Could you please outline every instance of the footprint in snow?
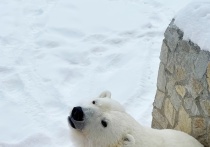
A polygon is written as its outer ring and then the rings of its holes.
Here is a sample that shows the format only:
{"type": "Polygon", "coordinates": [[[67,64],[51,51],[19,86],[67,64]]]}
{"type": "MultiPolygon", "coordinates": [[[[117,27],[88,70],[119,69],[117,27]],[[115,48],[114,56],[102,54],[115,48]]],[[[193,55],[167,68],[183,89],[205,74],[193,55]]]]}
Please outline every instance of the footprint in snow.
{"type": "Polygon", "coordinates": [[[3,79],[8,76],[15,72],[15,69],[11,67],[10,69],[10,67],[0,66],[0,80],[2,78],[3,79]]]}
{"type": "Polygon", "coordinates": [[[69,65],[74,66],[88,66],[90,64],[90,60],[86,52],[82,53],[73,52],[75,53],[65,51],[63,52],[61,52],[58,56],[58,57],[67,62],[68,62],[69,65]]]}
{"type": "Polygon", "coordinates": [[[40,46],[38,47],[51,48],[55,48],[60,46],[60,43],[56,41],[50,40],[42,40],[37,42],[36,41],[36,45],[40,46]]]}
{"type": "Polygon", "coordinates": [[[100,56],[104,54],[107,50],[108,49],[102,46],[98,46],[96,47],[95,47],[90,50],[93,55],[100,56]]]}
{"type": "Polygon", "coordinates": [[[28,7],[30,8],[25,8],[24,11],[25,14],[30,15],[42,15],[44,12],[44,10],[40,8],[32,8],[28,7]]]}
{"type": "Polygon", "coordinates": [[[137,35],[137,31],[124,31],[126,32],[119,33],[119,36],[128,38],[132,38],[136,36],[137,35]]]}
{"type": "Polygon", "coordinates": [[[0,147],[25,147],[29,146],[33,147],[37,146],[42,147],[49,146],[53,146],[52,143],[52,141],[50,137],[45,135],[45,134],[38,133],[36,134],[28,137],[18,143],[13,144],[11,143],[12,144],[8,143],[0,143],[0,147]]]}
{"type": "Polygon", "coordinates": [[[106,38],[107,40],[107,36],[100,34],[95,34],[91,35],[85,38],[84,41],[87,42],[94,42],[92,43],[103,42],[106,38]]]}
{"type": "Polygon", "coordinates": [[[115,38],[111,39],[108,39],[104,41],[105,44],[114,45],[121,45],[125,44],[128,40],[129,39],[121,38],[115,38]]]}
{"type": "Polygon", "coordinates": [[[23,82],[18,75],[11,75],[11,76],[2,81],[2,86],[1,84],[2,89],[4,89],[6,91],[10,92],[10,93],[23,90],[24,88],[24,84],[23,82]]]}
{"type": "Polygon", "coordinates": [[[85,36],[85,33],[82,32],[78,30],[69,28],[51,28],[52,32],[53,31],[59,35],[66,37],[75,38],[81,38],[85,36]]]}
{"type": "Polygon", "coordinates": [[[110,55],[103,57],[103,61],[99,62],[101,63],[96,67],[96,70],[99,72],[103,72],[113,70],[118,69],[125,64],[122,63],[124,62],[123,59],[123,55],[121,54],[113,54],[111,55],[110,55]]]}

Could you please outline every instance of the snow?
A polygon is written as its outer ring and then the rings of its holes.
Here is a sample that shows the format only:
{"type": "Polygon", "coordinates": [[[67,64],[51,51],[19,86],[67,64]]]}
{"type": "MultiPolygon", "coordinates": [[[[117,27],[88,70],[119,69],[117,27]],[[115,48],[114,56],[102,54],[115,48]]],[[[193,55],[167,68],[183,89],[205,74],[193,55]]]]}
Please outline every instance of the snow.
{"type": "Polygon", "coordinates": [[[129,113],[138,121],[145,126],[151,126],[151,118],[152,105],[155,95],[160,50],[164,31],[177,11],[189,2],[189,0],[182,1],[152,0],[91,0],[87,1],[83,0],[38,0],[34,1],[14,0],[0,1],[0,15],[1,19],[0,26],[0,114],[0,147],[73,147],[73,140],[70,135],[70,130],[67,122],[67,118],[72,107],[99,95],[103,90],[111,90],[113,98],[121,102],[129,113]]]}
{"type": "Polygon", "coordinates": [[[209,30],[210,22],[210,1],[208,0],[195,0],[190,3],[185,7],[181,10],[179,12],[176,16],[175,19],[175,23],[180,29],[184,31],[184,39],[186,40],[190,40],[195,43],[199,45],[201,49],[208,51],[210,51],[210,28],[209,30]]]}

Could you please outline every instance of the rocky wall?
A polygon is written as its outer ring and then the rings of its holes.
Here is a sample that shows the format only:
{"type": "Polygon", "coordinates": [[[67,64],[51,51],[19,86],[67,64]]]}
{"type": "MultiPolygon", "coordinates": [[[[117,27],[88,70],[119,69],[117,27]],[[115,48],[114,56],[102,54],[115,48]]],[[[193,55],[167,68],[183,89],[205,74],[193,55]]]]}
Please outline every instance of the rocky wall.
{"type": "Polygon", "coordinates": [[[164,128],[169,128],[183,131],[193,136],[197,139],[203,144],[207,147],[210,146],[210,53],[207,51],[201,50],[199,46],[190,41],[183,40],[184,33],[175,25],[173,20],[166,30],[164,34],[165,37],[162,43],[160,58],[161,62],[160,61],[157,83],[157,88],[152,115],[153,116],[152,125],[153,128],[163,129],[164,128]]]}

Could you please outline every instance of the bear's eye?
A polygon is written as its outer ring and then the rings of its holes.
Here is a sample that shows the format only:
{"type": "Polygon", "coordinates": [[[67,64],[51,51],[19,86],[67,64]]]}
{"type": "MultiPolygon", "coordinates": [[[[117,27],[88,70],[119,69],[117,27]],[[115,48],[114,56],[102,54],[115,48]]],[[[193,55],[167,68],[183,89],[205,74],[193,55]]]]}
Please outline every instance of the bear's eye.
{"type": "Polygon", "coordinates": [[[104,120],[102,120],[101,123],[103,127],[107,127],[107,122],[104,120]]]}
{"type": "Polygon", "coordinates": [[[95,104],[97,102],[93,101],[92,100],[92,104],[95,104]]]}

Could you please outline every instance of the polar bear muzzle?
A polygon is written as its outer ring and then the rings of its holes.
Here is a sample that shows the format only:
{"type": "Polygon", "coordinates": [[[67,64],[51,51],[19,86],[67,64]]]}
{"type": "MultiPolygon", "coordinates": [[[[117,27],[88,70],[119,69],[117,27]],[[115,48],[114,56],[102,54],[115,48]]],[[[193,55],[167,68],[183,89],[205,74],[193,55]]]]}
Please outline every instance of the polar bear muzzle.
{"type": "Polygon", "coordinates": [[[76,129],[81,130],[84,128],[84,113],[81,107],[79,105],[78,107],[74,107],[72,110],[71,114],[68,118],[69,124],[70,124],[72,128],[76,129]]]}

